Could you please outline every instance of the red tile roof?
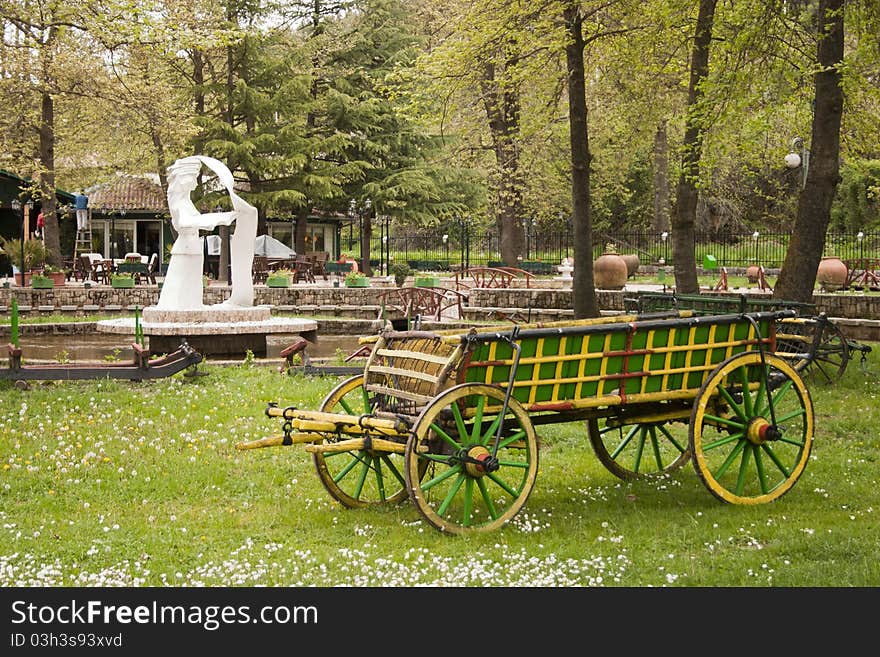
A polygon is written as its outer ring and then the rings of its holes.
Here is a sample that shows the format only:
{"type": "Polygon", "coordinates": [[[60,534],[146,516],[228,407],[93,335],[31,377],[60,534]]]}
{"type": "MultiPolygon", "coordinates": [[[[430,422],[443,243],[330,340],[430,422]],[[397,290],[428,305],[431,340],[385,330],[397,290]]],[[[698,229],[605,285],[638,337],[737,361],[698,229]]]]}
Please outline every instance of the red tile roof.
{"type": "Polygon", "coordinates": [[[86,191],[89,201],[89,207],[95,210],[107,210],[145,211],[158,213],[167,212],[167,201],[166,196],[159,184],[145,177],[139,176],[124,175],[111,182],[99,185],[86,191]]]}

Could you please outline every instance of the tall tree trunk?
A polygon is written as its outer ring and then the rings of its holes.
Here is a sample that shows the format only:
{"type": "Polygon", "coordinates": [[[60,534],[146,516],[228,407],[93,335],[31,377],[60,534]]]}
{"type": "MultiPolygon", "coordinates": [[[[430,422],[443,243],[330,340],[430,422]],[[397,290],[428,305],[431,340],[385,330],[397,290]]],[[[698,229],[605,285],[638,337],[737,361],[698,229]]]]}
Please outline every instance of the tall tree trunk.
{"type": "Polygon", "coordinates": [[[61,268],[62,260],[60,245],[59,226],[57,218],[57,204],[55,184],[54,155],[54,102],[50,93],[44,91],[41,96],[41,118],[39,134],[41,170],[40,181],[41,206],[44,222],[44,242],[48,251],[48,264],[61,268]]]}
{"type": "Polygon", "coordinates": [[[676,209],[672,229],[675,283],[678,293],[699,293],[694,250],[696,214],[698,197],[697,184],[699,180],[705,113],[701,106],[704,95],[702,84],[709,74],[709,57],[715,9],[718,0],[700,0],[699,10],[691,56],[691,64],[682,167],[677,189],[676,209]]]}
{"type": "Polygon", "coordinates": [[[563,17],[566,29],[566,62],[567,66],[572,184],[574,248],[573,295],[574,318],[599,317],[599,309],[593,274],[591,209],[590,204],[590,161],[584,69],[584,42],[578,2],[570,2],[563,8],[563,17]]]}
{"type": "Polygon", "coordinates": [[[818,41],[817,56],[819,67],[814,79],[815,93],[810,164],[805,185],[799,196],[797,213],[790,244],[773,294],[774,298],[811,303],[818,268],[824,249],[831,207],[839,180],[840,127],[843,108],[843,96],[839,66],[843,59],[844,29],[843,0],[820,0],[818,11],[818,41]]]}
{"type": "Polygon", "coordinates": [[[670,212],[669,196],[670,194],[668,172],[668,145],[666,121],[662,120],[659,124],[655,133],[653,153],[654,208],[653,221],[653,228],[656,233],[661,233],[669,230],[670,212]]]}
{"type": "Polygon", "coordinates": [[[518,256],[524,256],[524,231],[521,223],[524,213],[522,198],[522,176],[519,166],[519,146],[518,142],[520,110],[518,90],[509,90],[499,93],[495,75],[495,67],[491,64],[485,64],[483,76],[483,101],[493,142],[493,148],[499,171],[497,197],[497,228],[499,232],[500,256],[507,266],[517,266],[518,256]]]}

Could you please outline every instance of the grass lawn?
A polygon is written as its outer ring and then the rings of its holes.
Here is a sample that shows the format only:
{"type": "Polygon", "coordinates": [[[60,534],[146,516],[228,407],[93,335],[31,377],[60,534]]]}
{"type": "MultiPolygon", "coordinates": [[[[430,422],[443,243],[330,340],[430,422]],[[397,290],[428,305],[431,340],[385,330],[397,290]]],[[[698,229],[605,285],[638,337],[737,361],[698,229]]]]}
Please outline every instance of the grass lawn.
{"type": "Polygon", "coordinates": [[[28,391],[0,382],[0,586],[253,586],[692,587],[871,587],[880,586],[880,472],[879,345],[875,345],[864,370],[854,361],[835,385],[809,382],[816,413],[816,438],[810,462],[794,489],[772,504],[735,507],[715,500],[689,465],[661,480],[624,482],[605,470],[593,453],[582,423],[540,426],[541,448],[537,481],[525,508],[501,531],[461,537],[445,535],[426,525],[408,499],[396,506],[347,509],[334,502],[318,479],[310,455],[297,445],[239,452],[235,443],[281,432],[280,420],[264,415],[267,402],[314,409],[338,379],[281,375],[275,368],[246,363],[230,366],[202,365],[207,376],[136,382],[110,380],[33,383],[28,391]]]}

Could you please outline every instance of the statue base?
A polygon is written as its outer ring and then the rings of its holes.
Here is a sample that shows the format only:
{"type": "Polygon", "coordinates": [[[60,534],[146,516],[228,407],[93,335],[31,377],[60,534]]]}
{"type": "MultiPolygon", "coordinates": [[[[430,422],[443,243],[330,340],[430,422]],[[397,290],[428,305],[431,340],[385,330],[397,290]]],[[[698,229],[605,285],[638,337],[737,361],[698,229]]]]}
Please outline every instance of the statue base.
{"type": "MultiPolygon", "coordinates": [[[[211,356],[244,357],[248,351],[259,357],[265,357],[267,352],[266,337],[272,334],[276,340],[289,338],[292,343],[298,335],[315,342],[317,335],[317,321],[304,319],[271,317],[271,307],[229,308],[208,306],[203,309],[179,310],[162,310],[155,307],[148,307],[143,310],[143,320],[141,326],[151,352],[155,355],[174,352],[183,340],[205,357],[211,356]]],[[[96,325],[98,332],[135,335],[135,318],[122,318],[111,320],[100,320],[96,325]]]]}
{"type": "Polygon", "coordinates": [[[155,306],[150,306],[143,309],[142,318],[144,324],[160,324],[201,323],[205,322],[218,323],[227,323],[265,321],[271,319],[271,307],[267,306],[243,307],[239,308],[218,305],[214,306],[206,306],[200,309],[161,309],[155,306]]]}

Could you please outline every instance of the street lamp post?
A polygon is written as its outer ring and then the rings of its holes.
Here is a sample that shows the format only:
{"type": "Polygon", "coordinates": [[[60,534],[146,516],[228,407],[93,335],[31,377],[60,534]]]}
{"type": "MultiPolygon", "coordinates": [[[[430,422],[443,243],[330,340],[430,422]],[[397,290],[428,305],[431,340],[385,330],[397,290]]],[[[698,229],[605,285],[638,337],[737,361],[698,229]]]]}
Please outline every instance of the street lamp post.
{"type": "Polygon", "coordinates": [[[661,233],[661,238],[663,242],[664,246],[664,253],[662,265],[663,263],[665,265],[668,260],[668,240],[669,234],[666,230],[661,233]]]}
{"type": "MultiPolygon", "coordinates": [[[[349,206],[349,216],[358,219],[359,227],[360,255],[362,263],[362,271],[365,273],[370,272],[368,254],[369,236],[364,234],[364,219],[371,209],[371,199],[365,199],[363,206],[358,206],[356,199],[351,199],[349,206]]],[[[380,232],[382,227],[380,223],[380,232]]],[[[381,259],[380,261],[380,270],[381,268],[381,259]]],[[[350,247],[351,245],[351,237],[350,239],[350,247]]]]}
{"type": "Polygon", "coordinates": [[[24,215],[21,203],[19,199],[15,198],[11,201],[11,207],[14,212],[20,213],[21,217],[20,251],[20,286],[24,287],[25,277],[25,261],[24,238],[25,227],[24,224],[24,215]]]}
{"type": "Polygon", "coordinates": [[[755,230],[752,236],[755,246],[755,265],[759,265],[758,253],[758,249],[759,231],[755,230]]]}
{"type": "Polygon", "coordinates": [[[805,146],[802,138],[796,136],[791,143],[792,150],[786,155],[784,159],[786,166],[790,169],[796,169],[802,166],[802,189],[806,185],[809,163],[809,151],[805,146]]]}
{"type": "Polygon", "coordinates": [[[446,264],[447,270],[449,267],[449,244],[448,242],[449,238],[449,234],[442,234],[442,241],[445,248],[445,254],[446,264]]]}

